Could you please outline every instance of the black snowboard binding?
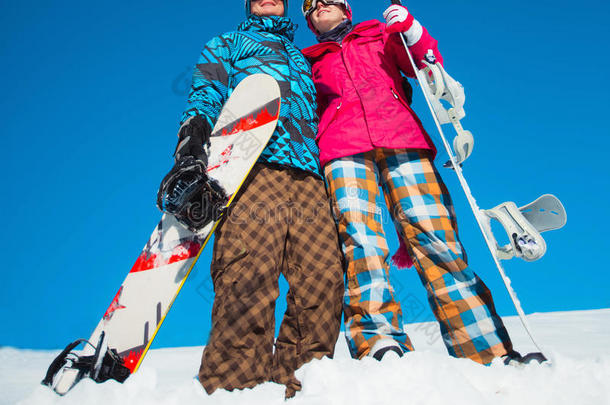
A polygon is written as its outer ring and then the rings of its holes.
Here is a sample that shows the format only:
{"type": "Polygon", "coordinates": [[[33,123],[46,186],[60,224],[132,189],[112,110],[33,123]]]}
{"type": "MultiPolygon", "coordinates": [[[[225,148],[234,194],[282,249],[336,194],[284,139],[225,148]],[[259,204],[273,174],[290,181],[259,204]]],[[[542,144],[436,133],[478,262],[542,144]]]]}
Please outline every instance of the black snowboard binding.
{"type": "Polygon", "coordinates": [[[162,181],[157,196],[157,205],[161,211],[174,215],[177,220],[193,231],[196,231],[210,222],[220,219],[226,209],[228,198],[222,186],[215,180],[208,177],[205,162],[192,156],[185,156],[180,159],[162,181]]]}
{"type": "Polygon", "coordinates": [[[50,387],[60,394],[64,393],[56,390],[56,377],[59,377],[65,369],[74,369],[78,370],[78,375],[73,384],[75,384],[84,378],[90,378],[99,383],[112,379],[122,383],[127,379],[131,373],[129,369],[125,365],[123,360],[114,349],[108,349],[103,332],[94,354],[87,356],[80,356],[72,351],[78,346],[84,343],[90,345],[92,344],[83,338],[71,343],[54,359],[41,383],[50,387]]]}
{"type": "Polygon", "coordinates": [[[549,361],[541,352],[535,352],[529,353],[523,356],[518,352],[514,350],[501,357],[505,365],[520,366],[526,365],[532,363],[536,363],[541,364],[549,361]]]}

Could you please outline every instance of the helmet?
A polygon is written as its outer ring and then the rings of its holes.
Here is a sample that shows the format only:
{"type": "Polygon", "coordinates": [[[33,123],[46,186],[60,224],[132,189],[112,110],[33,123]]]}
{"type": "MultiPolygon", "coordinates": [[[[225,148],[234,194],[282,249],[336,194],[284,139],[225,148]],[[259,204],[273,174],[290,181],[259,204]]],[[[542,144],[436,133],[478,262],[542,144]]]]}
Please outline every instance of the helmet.
{"type": "MultiPolygon", "coordinates": [[[[245,0],[245,7],[246,17],[248,17],[252,14],[251,11],[251,0],[245,0]]],[[[288,14],[288,0],[283,0],[284,8],[284,16],[287,16],[288,14]]]]}

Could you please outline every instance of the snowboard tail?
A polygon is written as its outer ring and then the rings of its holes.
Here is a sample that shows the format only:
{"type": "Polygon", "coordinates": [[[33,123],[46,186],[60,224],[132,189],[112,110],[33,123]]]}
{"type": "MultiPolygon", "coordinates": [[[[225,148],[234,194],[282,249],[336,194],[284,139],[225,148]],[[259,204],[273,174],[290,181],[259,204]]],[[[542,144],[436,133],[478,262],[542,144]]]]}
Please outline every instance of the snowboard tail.
{"type": "MultiPolygon", "coordinates": [[[[170,214],[165,213],[158,224],[88,340],[78,340],[68,345],[52,363],[42,383],[49,386],[61,396],[66,393],[83,378],[91,378],[98,382],[113,379],[122,382],[132,373],[137,371],[177,296],[221,219],[211,220],[194,232],[170,214]],[[80,354],[73,351],[79,344],[86,344],[80,354]]],[[[274,132],[279,116],[281,100],[279,86],[270,75],[256,74],[247,77],[236,87],[219,115],[206,151],[209,159],[207,169],[208,176],[222,186],[228,197],[226,208],[230,205],[274,132]]]]}

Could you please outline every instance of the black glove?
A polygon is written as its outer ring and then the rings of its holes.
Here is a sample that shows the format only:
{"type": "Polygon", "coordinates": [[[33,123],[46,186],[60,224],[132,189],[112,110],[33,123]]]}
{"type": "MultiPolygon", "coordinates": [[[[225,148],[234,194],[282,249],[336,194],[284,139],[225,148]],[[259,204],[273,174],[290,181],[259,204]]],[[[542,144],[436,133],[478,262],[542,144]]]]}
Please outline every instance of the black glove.
{"type": "Polygon", "coordinates": [[[207,164],[207,156],[204,150],[204,144],[209,144],[211,131],[212,130],[208,122],[199,115],[195,115],[188,119],[181,127],[179,131],[179,140],[174,153],[176,163],[186,156],[192,156],[199,160],[203,161],[206,166],[207,164]]]}
{"type": "Polygon", "coordinates": [[[202,161],[192,156],[183,156],[175,165],[162,181],[157,197],[157,205],[160,210],[174,215],[176,219],[192,230],[196,230],[213,220],[218,220],[224,212],[227,203],[229,199],[223,187],[215,180],[207,176],[207,171],[202,161]]]}

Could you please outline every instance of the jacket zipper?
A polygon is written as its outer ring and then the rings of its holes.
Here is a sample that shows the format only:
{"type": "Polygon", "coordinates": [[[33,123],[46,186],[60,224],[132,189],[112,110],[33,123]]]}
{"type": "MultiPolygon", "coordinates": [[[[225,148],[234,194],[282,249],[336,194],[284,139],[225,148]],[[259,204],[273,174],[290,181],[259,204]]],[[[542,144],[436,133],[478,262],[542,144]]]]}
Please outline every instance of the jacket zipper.
{"type": "Polygon", "coordinates": [[[412,115],[412,116],[416,118],[416,121],[420,120],[418,119],[416,115],[412,109],[405,100],[401,99],[397,94],[394,89],[395,88],[390,87],[390,89],[395,99],[400,102],[400,104],[408,110],[412,115]]]}

